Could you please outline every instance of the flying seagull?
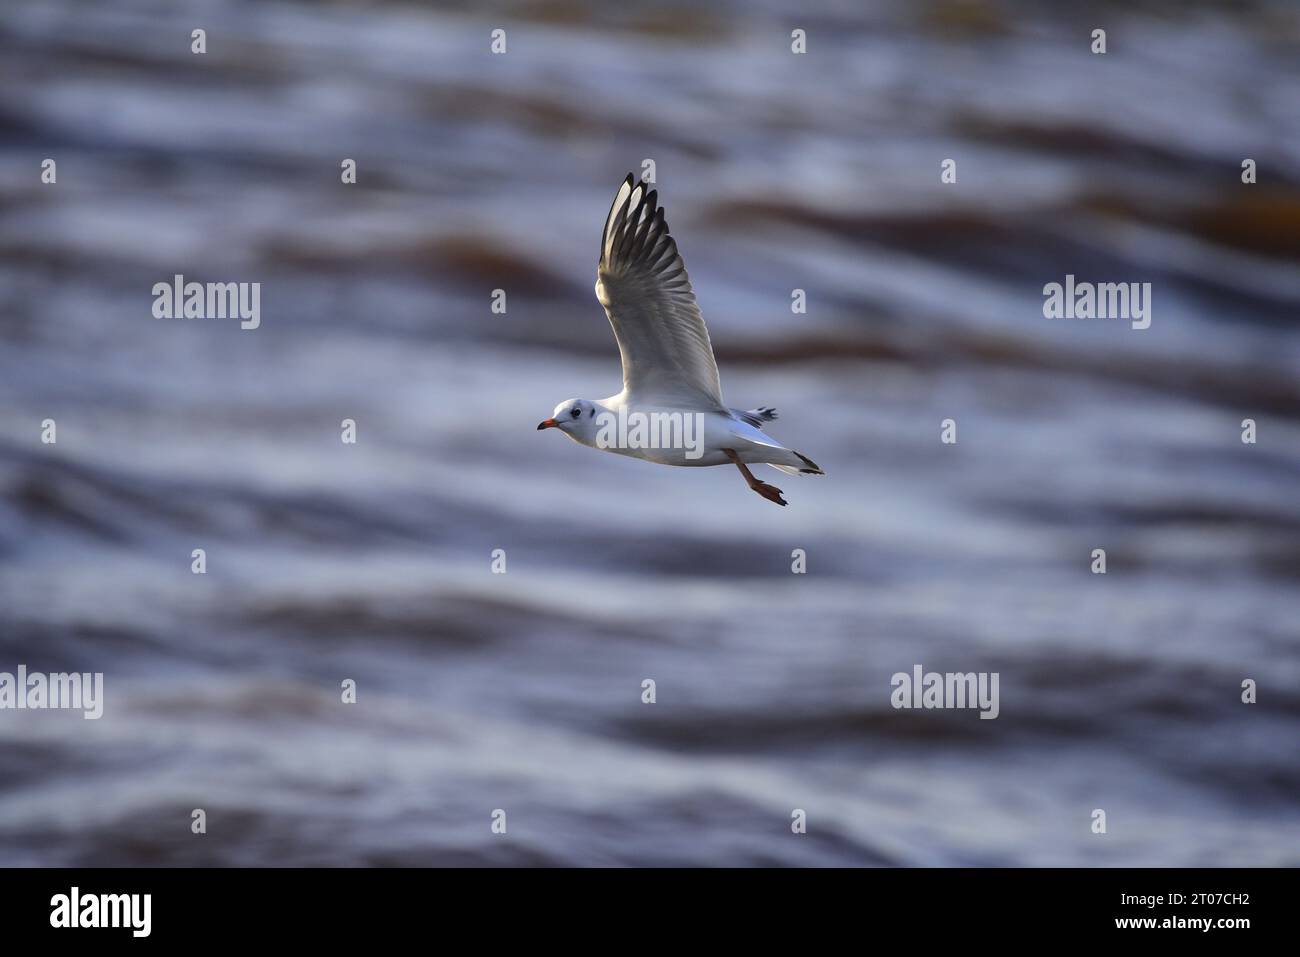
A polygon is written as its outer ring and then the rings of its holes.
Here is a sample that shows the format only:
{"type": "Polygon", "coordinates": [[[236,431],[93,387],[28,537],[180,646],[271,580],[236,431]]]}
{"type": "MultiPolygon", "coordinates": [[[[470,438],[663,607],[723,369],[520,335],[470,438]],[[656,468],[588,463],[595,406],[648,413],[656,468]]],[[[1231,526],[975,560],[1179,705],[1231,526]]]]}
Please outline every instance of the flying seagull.
{"type": "Polygon", "coordinates": [[[750,488],[769,501],[786,506],[781,490],[756,478],[746,466],[765,463],[789,474],[825,474],[811,459],[774,441],[762,431],[765,423],[777,418],[775,410],[767,407],[744,411],[724,406],[712,345],[681,258],[653,189],[649,191],[629,173],[617,192],[604,226],[595,292],[608,317],[621,353],[624,389],[619,394],[602,400],[571,399],[559,404],[537,430],[556,428],[580,444],[667,465],[684,466],[736,465],[750,488]],[[667,435],[672,441],[656,442],[667,435]]]}

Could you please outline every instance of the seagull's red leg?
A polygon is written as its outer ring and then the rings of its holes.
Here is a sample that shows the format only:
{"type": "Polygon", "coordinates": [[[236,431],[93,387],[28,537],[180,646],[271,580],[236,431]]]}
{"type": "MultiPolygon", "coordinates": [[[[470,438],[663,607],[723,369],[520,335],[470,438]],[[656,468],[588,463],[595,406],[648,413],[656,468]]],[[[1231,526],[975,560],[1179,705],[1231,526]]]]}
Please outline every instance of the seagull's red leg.
{"type": "Polygon", "coordinates": [[[782,497],[782,490],[758,479],[753,475],[734,450],[728,449],[722,449],[729,459],[735,464],[742,474],[750,488],[766,499],[784,507],[787,503],[782,497]]]}

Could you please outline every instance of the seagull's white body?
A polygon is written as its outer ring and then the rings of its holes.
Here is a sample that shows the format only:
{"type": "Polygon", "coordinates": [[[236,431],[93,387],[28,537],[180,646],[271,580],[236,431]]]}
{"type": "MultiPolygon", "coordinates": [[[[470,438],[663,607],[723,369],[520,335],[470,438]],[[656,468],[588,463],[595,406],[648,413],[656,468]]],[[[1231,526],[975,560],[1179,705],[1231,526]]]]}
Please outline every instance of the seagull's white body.
{"type": "Polygon", "coordinates": [[[754,478],[745,465],[766,463],[788,473],[823,474],[810,459],[780,445],[762,431],[762,424],[776,417],[770,408],[746,411],[727,408],[722,401],[719,377],[710,341],[681,258],[656,200],[657,196],[628,174],[613,202],[604,229],[595,290],[613,328],[622,359],[624,387],[621,393],[598,401],[575,399],[561,403],[539,429],[557,428],[581,444],[666,465],[687,466],[737,465],[753,490],[782,506],[781,491],[754,478]],[[610,417],[692,416],[692,443],[675,447],[611,444],[602,437],[601,428],[610,417]]]}
{"type": "Polygon", "coordinates": [[[624,393],[591,403],[596,415],[585,415],[600,424],[603,412],[617,417],[621,411],[643,415],[652,422],[657,417],[701,413],[700,455],[692,457],[693,450],[685,448],[651,448],[598,445],[596,430],[571,428],[562,430],[573,440],[590,447],[646,460],[659,464],[678,466],[713,466],[731,464],[732,460],[721,450],[728,448],[736,452],[744,464],[770,464],[795,471],[808,468],[807,460],[782,447],[759,429],[739,418],[729,410],[722,412],[687,409],[665,405],[629,402],[624,393]]]}

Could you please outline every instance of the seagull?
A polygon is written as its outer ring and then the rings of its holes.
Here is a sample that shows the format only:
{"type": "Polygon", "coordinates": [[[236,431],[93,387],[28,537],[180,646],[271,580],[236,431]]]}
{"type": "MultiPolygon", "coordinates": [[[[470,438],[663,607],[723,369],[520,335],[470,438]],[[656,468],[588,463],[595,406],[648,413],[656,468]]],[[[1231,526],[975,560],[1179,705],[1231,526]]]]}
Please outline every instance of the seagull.
{"type": "Polygon", "coordinates": [[[825,474],[811,459],[774,441],[763,432],[764,424],[777,418],[774,408],[732,409],[723,404],[718,371],[709,336],[681,258],[657,200],[657,190],[648,190],[629,173],[616,193],[603,229],[595,292],[612,326],[622,359],[623,391],[602,400],[570,399],[560,403],[536,429],[557,429],[580,444],[661,464],[679,466],[736,465],[752,491],[781,506],[787,505],[780,489],[756,478],[747,465],[766,464],[788,474],[825,474]],[[644,438],[656,435],[653,428],[638,430],[638,423],[663,423],[673,442],[659,443],[644,438]],[[617,422],[633,423],[612,440],[617,422]]]}

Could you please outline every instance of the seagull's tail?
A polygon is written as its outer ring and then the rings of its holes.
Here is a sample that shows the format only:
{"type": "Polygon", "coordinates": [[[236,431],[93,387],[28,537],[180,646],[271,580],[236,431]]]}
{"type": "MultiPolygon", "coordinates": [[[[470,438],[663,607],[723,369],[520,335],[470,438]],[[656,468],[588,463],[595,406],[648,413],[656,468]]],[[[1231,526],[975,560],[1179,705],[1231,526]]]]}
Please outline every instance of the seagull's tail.
{"type": "Polygon", "coordinates": [[[798,460],[797,464],[790,464],[771,462],[766,463],[784,473],[794,475],[801,474],[824,475],[824,471],[810,459],[794,450],[782,449],[789,455],[794,457],[798,460]]]}

